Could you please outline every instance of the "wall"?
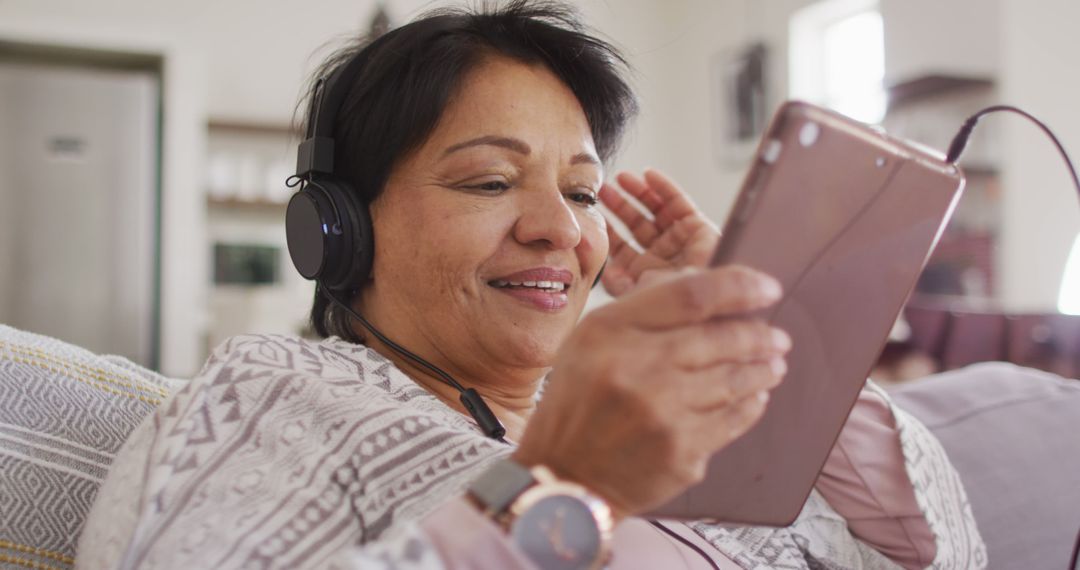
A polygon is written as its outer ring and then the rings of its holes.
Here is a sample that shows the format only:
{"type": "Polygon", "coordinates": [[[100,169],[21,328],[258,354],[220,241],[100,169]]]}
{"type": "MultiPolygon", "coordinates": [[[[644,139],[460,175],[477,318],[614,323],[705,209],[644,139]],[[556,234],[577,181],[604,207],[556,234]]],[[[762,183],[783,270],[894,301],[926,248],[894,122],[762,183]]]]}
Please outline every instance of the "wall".
{"type": "MultiPolygon", "coordinates": [[[[207,315],[208,260],[202,183],[206,118],[282,123],[290,119],[303,78],[318,61],[319,47],[350,30],[366,27],[374,4],[371,0],[323,0],[302,5],[284,0],[145,2],[137,0],[0,0],[0,38],[158,53],[165,56],[165,114],[163,318],[163,370],[178,377],[191,374],[201,364],[207,315]]],[[[741,181],[746,165],[718,160],[709,79],[712,58],[760,37],[770,48],[769,84],[772,107],[787,96],[787,17],[812,0],[589,0],[578,2],[591,23],[625,49],[634,67],[643,111],[615,168],[661,167],[685,186],[709,216],[721,223],[741,181]]],[[[1050,149],[1032,127],[1010,118],[995,118],[1009,127],[1007,161],[1003,168],[1007,186],[1005,240],[1000,256],[1003,298],[1013,306],[1052,306],[1065,256],[1077,227],[1075,198],[1069,194],[1064,172],[1050,149]]],[[[1070,110],[1080,91],[1077,78],[1055,71],[1072,67],[1079,40],[1068,24],[1080,17],[1079,7],[1068,0],[1044,0],[1035,7],[1019,0],[1003,0],[998,17],[1002,32],[998,58],[1003,99],[1025,105],[1049,120],[1072,148],[1080,148],[1080,115],[1070,110]]],[[[389,1],[391,16],[399,23],[430,2],[420,0],[389,1]]],[[[913,66],[894,52],[894,66],[913,66]]]]}
{"type": "Polygon", "coordinates": [[[769,112],[787,97],[788,18],[795,11],[813,0],[685,0],[666,3],[676,32],[670,41],[657,51],[666,68],[664,92],[657,97],[657,106],[663,114],[662,136],[667,148],[662,156],[674,177],[693,195],[697,203],[709,217],[721,225],[737,193],[748,165],[748,155],[742,160],[725,160],[723,144],[717,137],[717,118],[713,99],[719,95],[710,84],[713,69],[750,42],[765,42],[768,52],[766,87],[769,112]]]}
{"type": "Polygon", "coordinates": [[[972,77],[993,77],[998,73],[1000,8],[996,0],[881,0],[880,5],[885,28],[886,84],[890,85],[925,74],[948,74],[972,77]]]}
{"type": "MultiPolygon", "coordinates": [[[[204,192],[204,175],[206,123],[209,118],[282,124],[290,120],[304,79],[328,48],[338,44],[351,30],[367,28],[374,5],[374,0],[326,0],[304,4],[280,0],[145,2],[137,0],[0,0],[0,40],[156,54],[164,58],[164,113],[162,319],[162,372],[179,378],[195,374],[204,359],[208,316],[209,259],[204,192]]],[[[578,3],[590,21],[628,52],[635,68],[644,111],[618,164],[637,169],[646,164],[668,166],[663,101],[669,87],[663,80],[665,48],[674,31],[664,3],[647,0],[622,0],[617,4],[601,0],[578,3]]],[[[422,0],[388,1],[391,16],[398,24],[432,3],[422,0]]]]}
{"type": "MultiPolygon", "coordinates": [[[[1012,308],[1048,310],[1055,306],[1060,282],[1071,245],[1080,227],[1080,210],[1076,193],[1063,163],[1052,145],[1037,127],[1018,117],[999,115],[990,120],[1000,123],[1004,137],[1004,205],[1003,246],[998,258],[1002,269],[1000,283],[1003,301],[1012,308]]],[[[1001,0],[1002,10],[1001,64],[1000,87],[1002,101],[1021,106],[1050,125],[1076,160],[1080,158],[1080,112],[1076,109],[1080,96],[1080,77],[1076,72],[1077,55],[1080,51],[1080,36],[1076,32],[1075,22],[1080,21],[1080,4],[1072,0],[1044,0],[1034,3],[1017,0],[1001,0]]]]}

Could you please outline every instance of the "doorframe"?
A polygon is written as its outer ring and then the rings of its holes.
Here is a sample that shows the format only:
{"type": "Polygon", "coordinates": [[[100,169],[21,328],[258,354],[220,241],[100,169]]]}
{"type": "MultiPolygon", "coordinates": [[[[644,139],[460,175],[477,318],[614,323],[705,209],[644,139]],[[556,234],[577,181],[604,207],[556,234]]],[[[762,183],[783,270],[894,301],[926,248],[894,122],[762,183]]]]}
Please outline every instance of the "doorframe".
{"type": "Polygon", "coordinates": [[[178,42],[133,30],[88,30],[78,26],[53,26],[46,23],[0,22],[0,52],[92,67],[153,70],[159,78],[158,172],[155,276],[152,368],[171,378],[188,378],[195,374],[206,357],[205,340],[207,319],[208,277],[208,255],[204,246],[206,237],[206,215],[203,182],[206,141],[207,58],[202,46],[178,42]]]}

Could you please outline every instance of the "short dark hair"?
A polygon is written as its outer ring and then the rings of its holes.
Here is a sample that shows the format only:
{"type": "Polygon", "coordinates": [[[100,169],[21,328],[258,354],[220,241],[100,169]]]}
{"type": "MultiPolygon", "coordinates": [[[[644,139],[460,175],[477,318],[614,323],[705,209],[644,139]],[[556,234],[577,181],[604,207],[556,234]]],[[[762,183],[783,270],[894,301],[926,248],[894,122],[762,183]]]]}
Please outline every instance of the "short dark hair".
{"type": "MultiPolygon", "coordinates": [[[[378,198],[396,162],[425,142],[466,74],[487,56],[494,54],[545,66],[570,88],[583,108],[601,161],[609,162],[619,145],[625,127],[637,111],[637,100],[624,75],[630,67],[616,48],[595,36],[583,25],[574,9],[557,1],[514,0],[497,7],[485,2],[479,7],[439,9],[427,13],[379,38],[365,37],[330,56],[312,76],[311,85],[358,56],[367,60],[351,85],[334,123],[335,174],[349,182],[366,205],[378,198]]],[[[335,335],[354,342],[362,342],[350,325],[349,315],[316,290],[310,317],[313,330],[321,337],[335,335]]],[[[305,100],[297,108],[308,108],[305,100]]]]}

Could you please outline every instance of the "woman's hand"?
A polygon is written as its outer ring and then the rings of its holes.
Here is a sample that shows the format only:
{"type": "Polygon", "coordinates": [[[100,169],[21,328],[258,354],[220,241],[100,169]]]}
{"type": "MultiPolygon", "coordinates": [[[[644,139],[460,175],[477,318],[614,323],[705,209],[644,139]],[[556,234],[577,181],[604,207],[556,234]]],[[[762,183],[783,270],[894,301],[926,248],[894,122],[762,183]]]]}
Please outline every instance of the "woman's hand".
{"type": "Polygon", "coordinates": [[[543,397],[526,430],[514,458],[526,465],[544,464],[560,476],[578,482],[609,501],[617,515],[626,516],[658,507],[704,476],[710,456],[747,431],[759,419],[765,407],[767,391],[777,386],[787,367],[783,358],[791,343],[785,333],[745,314],[774,304],[782,295],[777,281],[746,267],[727,266],[702,270],[685,270],[683,275],[635,291],[588,314],[561,347],[543,397]]]}
{"type": "Polygon", "coordinates": [[[676,270],[686,267],[706,267],[720,236],[718,228],[701,213],[682,189],[659,171],[648,169],[642,178],[624,172],[615,177],[622,190],[647,209],[648,215],[643,213],[613,187],[605,183],[599,194],[601,201],[632,233],[632,244],[620,237],[609,222],[608,233],[611,251],[602,279],[606,291],[614,297],[622,295],[636,287],[654,282],[676,270]]]}

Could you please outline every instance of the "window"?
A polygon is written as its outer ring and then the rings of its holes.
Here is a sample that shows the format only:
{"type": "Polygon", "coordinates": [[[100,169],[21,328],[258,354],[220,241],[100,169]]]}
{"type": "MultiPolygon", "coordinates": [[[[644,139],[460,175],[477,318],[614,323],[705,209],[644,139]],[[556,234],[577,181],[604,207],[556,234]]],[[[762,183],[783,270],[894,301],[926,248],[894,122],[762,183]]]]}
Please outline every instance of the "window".
{"type": "Polygon", "coordinates": [[[1074,315],[1080,315],[1080,235],[1078,235],[1071,250],[1066,266],[1059,292],[1058,305],[1058,311],[1065,314],[1074,315]]]}
{"type": "Polygon", "coordinates": [[[883,85],[885,64],[883,22],[876,0],[825,0],[804,8],[793,15],[790,22],[790,97],[826,106],[858,120],[870,123],[880,122],[885,114],[887,100],[883,85]]]}

